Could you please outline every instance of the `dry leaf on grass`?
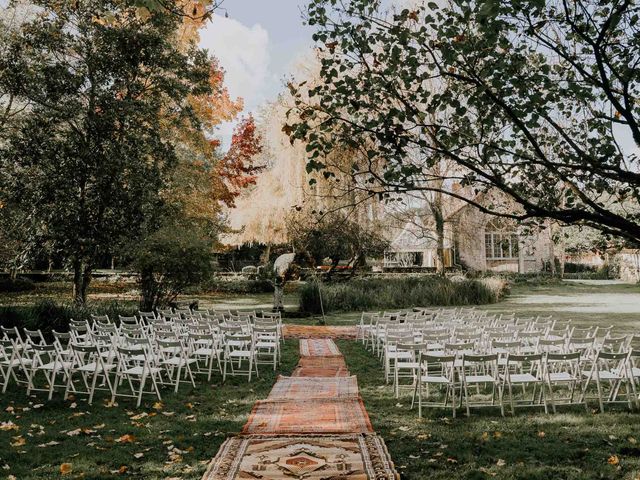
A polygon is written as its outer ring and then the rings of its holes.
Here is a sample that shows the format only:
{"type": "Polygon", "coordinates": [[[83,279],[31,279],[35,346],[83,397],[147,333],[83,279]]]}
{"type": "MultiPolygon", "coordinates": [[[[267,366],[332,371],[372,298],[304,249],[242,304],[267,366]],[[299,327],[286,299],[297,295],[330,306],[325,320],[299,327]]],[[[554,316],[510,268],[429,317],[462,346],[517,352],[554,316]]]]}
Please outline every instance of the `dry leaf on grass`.
{"type": "Polygon", "coordinates": [[[613,465],[618,465],[620,462],[620,460],[618,456],[616,455],[612,455],[608,458],[607,462],[608,464],[613,465]]]}
{"type": "Polygon", "coordinates": [[[7,421],[9,422],[1,422],[0,425],[0,431],[2,431],[19,430],[19,429],[18,425],[17,425],[11,421],[7,421]]]}
{"type": "Polygon", "coordinates": [[[72,464],[70,463],[64,463],[62,464],[61,464],[59,469],[61,474],[64,475],[66,475],[72,472],[72,464]]]}
{"type": "Polygon", "coordinates": [[[18,447],[23,446],[26,444],[26,440],[24,437],[20,436],[14,436],[16,437],[12,437],[13,440],[15,440],[9,444],[13,447],[18,447]]]}
{"type": "Polygon", "coordinates": [[[114,441],[117,443],[132,443],[135,441],[135,437],[133,435],[129,434],[125,434],[114,441]]]}

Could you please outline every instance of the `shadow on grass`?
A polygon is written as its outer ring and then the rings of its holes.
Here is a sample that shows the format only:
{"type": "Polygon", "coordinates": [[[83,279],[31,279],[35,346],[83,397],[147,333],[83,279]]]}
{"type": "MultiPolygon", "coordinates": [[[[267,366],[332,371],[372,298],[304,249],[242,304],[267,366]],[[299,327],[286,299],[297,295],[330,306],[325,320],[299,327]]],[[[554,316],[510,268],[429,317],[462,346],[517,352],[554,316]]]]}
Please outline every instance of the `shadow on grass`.
{"type": "Polygon", "coordinates": [[[600,414],[586,413],[580,409],[562,409],[557,415],[545,415],[543,411],[529,410],[502,418],[498,409],[473,411],[470,418],[462,416],[452,420],[449,409],[428,409],[423,420],[418,419],[417,412],[409,410],[411,399],[407,394],[396,400],[391,387],[384,386],[383,371],[378,361],[357,342],[340,340],[338,344],[352,374],[357,375],[361,393],[375,430],[385,439],[390,453],[403,479],[449,480],[454,479],[508,479],[535,480],[638,479],[640,474],[640,442],[640,415],[620,410],[600,414]]]}
{"type": "Polygon", "coordinates": [[[97,395],[90,407],[83,398],[63,402],[61,393],[55,394],[52,401],[47,401],[43,391],[27,398],[24,388],[13,385],[0,399],[0,417],[2,424],[0,428],[0,465],[2,477],[13,475],[19,480],[61,478],[60,466],[64,463],[71,463],[71,472],[62,478],[109,479],[120,476],[148,479],[163,479],[173,477],[184,479],[200,479],[208,463],[226,438],[239,432],[244,424],[256,400],[265,399],[279,374],[290,374],[298,360],[298,341],[288,339],[282,353],[282,365],[277,373],[264,366],[260,368],[260,378],[247,384],[246,378],[232,378],[223,385],[218,375],[208,384],[205,378],[197,379],[197,388],[184,385],[177,394],[164,389],[162,405],[157,405],[155,397],[146,396],[141,407],[136,409],[134,399],[117,399],[118,406],[107,407],[109,398],[103,394],[97,395]]]}

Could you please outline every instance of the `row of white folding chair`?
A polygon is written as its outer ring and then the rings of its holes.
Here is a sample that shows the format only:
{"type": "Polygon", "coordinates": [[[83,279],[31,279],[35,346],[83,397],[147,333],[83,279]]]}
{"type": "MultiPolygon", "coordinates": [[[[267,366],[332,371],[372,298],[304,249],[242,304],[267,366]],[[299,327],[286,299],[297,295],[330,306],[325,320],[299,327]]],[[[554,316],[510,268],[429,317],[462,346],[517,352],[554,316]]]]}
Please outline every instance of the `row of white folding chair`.
{"type": "Polygon", "coordinates": [[[640,377],[633,371],[635,359],[640,358],[640,352],[598,352],[588,369],[584,369],[585,359],[579,352],[536,354],[508,354],[501,365],[499,354],[479,354],[464,352],[460,354],[434,354],[421,349],[416,363],[412,406],[418,396],[419,416],[423,405],[422,390],[424,386],[438,385],[446,387],[444,401],[438,405],[446,407],[450,395],[454,417],[456,406],[456,389],[460,390],[459,398],[464,401],[468,416],[472,404],[468,388],[491,385],[492,391],[491,403],[477,406],[495,406],[497,392],[501,410],[504,415],[503,396],[506,390],[513,414],[518,403],[529,406],[542,405],[547,413],[549,403],[555,413],[558,403],[587,405],[589,386],[595,382],[599,407],[602,412],[606,403],[626,403],[630,409],[639,406],[636,385],[640,377]],[[514,386],[524,389],[533,385],[531,399],[516,400],[513,393],[514,386]],[[568,397],[558,397],[556,387],[562,385],[568,386],[568,397]],[[619,399],[622,386],[625,390],[623,399],[619,399]],[[440,364],[434,375],[433,363],[440,364]],[[536,399],[536,389],[539,385],[541,388],[536,399]],[[609,387],[606,397],[604,390],[608,383],[609,387]]]}
{"type": "Polygon", "coordinates": [[[143,391],[146,377],[150,375],[156,391],[156,381],[174,386],[176,391],[182,381],[182,373],[195,386],[191,365],[197,362],[196,358],[190,356],[188,349],[177,338],[157,339],[154,345],[146,338],[129,338],[123,343],[113,343],[112,337],[95,334],[92,340],[79,344],[72,341],[63,347],[58,341],[50,345],[30,344],[28,349],[21,348],[15,340],[2,340],[2,375],[4,392],[12,377],[18,384],[27,383],[27,394],[34,390],[42,390],[34,384],[34,378],[39,372],[44,375],[50,399],[57,387],[65,387],[65,399],[70,392],[78,392],[74,382],[74,374],[80,374],[87,390],[78,393],[88,393],[90,403],[95,390],[98,376],[107,377],[110,371],[115,371],[115,381],[111,382],[108,378],[103,378],[101,384],[107,383],[113,399],[119,395],[118,389],[125,378],[133,390],[132,381],[133,377],[138,377],[140,388],[134,393],[138,398],[138,405],[143,391]],[[27,379],[23,382],[17,378],[21,372],[27,379]],[[87,376],[92,375],[91,389],[87,383],[87,376]],[[166,375],[165,381],[158,377],[162,372],[166,375]],[[136,355],[129,355],[132,349],[136,351],[136,355]],[[62,376],[63,384],[57,381],[62,376]]]}

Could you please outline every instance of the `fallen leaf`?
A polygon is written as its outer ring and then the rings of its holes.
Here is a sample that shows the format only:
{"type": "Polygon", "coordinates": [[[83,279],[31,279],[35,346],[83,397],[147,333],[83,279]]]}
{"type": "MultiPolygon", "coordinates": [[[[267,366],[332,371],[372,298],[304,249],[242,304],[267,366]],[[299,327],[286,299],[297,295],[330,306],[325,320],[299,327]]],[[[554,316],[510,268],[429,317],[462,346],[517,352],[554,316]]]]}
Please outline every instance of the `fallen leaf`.
{"type": "Polygon", "coordinates": [[[495,466],[502,467],[506,465],[506,461],[503,459],[498,459],[495,466]]]}
{"type": "Polygon", "coordinates": [[[619,457],[616,455],[612,455],[608,458],[607,462],[608,464],[613,465],[618,465],[620,462],[619,457]]]}
{"type": "Polygon", "coordinates": [[[161,402],[155,402],[152,408],[156,410],[162,410],[164,407],[163,403],[161,402]]]}
{"type": "Polygon", "coordinates": [[[72,472],[72,464],[70,463],[64,463],[60,465],[60,472],[62,475],[66,475],[72,472]]]}
{"type": "Polygon", "coordinates": [[[129,434],[125,434],[114,441],[117,443],[132,443],[135,441],[135,437],[133,435],[129,434]]]}
{"type": "Polygon", "coordinates": [[[15,436],[17,437],[12,437],[14,441],[9,444],[13,447],[17,447],[24,446],[26,443],[26,439],[21,436],[15,436]]]}
{"type": "Polygon", "coordinates": [[[0,430],[2,431],[19,430],[19,429],[18,425],[17,425],[11,421],[7,421],[9,422],[1,422],[0,425],[0,430]]]}
{"type": "Polygon", "coordinates": [[[546,434],[545,433],[544,431],[539,431],[537,435],[539,436],[537,437],[544,438],[546,434]]]}
{"type": "Polygon", "coordinates": [[[144,453],[140,452],[141,453],[136,453],[132,456],[134,456],[134,458],[139,459],[143,457],[144,457],[144,453]]]}
{"type": "Polygon", "coordinates": [[[59,445],[61,443],[56,441],[51,441],[46,443],[38,445],[39,448],[45,448],[51,446],[59,445]]]}

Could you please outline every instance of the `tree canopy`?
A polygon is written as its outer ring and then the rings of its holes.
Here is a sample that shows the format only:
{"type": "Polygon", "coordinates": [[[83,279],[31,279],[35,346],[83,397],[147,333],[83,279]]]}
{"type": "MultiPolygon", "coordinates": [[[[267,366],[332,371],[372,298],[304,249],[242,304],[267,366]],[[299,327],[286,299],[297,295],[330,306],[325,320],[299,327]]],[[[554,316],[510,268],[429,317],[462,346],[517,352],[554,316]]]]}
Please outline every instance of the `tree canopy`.
{"type": "Polygon", "coordinates": [[[315,35],[321,61],[321,82],[290,84],[297,103],[285,128],[292,138],[308,142],[309,169],[327,170],[325,159],[336,148],[359,149],[361,156],[352,163],[352,174],[364,180],[359,184],[373,195],[385,196],[399,192],[436,189],[474,204],[474,196],[449,187],[455,182],[479,192],[496,188],[515,201],[518,207],[475,204],[483,211],[520,220],[554,219],[565,224],[585,225],[635,241],[640,240],[640,174],[638,150],[640,146],[640,6],[628,0],[605,2],[582,0],[574,2],[454,0],[441,7],[432,2],[415,2],[416,6],[387,13],[379,0],[311,0],[308,9],[308,23],[317,27],[315,35]],[[459,167],[438,186],[431,167],[444,159],[459,167]]]}
{"type": "Polygon", "coordinates": [[[1,203],[20,207],[28,247],[33,250],[44,246],[61,255],[74,270],[76,302],[83,303],[96,259],[116,246],[139,237],[161,201],[159,195],[178,160],[176,129],[199,129],[200,123],[188,99],[210,93],[210,62],[205,52],[190,48],[181,52],[174,41],[180,19],[160,11],[141,17],[137,8],[127,1],[84,0],[76,2],[34,2],[38,13],[6,35],[7,43],[0,58],[0,89],[25,106],[24,112],[3,127],[0,140],[1,203]]]}

